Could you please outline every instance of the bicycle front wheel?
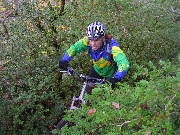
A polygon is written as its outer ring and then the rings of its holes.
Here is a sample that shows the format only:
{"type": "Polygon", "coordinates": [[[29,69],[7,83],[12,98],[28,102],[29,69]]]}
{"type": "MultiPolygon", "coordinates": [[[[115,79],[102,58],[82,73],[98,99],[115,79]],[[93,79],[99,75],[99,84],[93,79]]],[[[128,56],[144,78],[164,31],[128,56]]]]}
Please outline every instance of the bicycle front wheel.
{"type": "Polygon", "coordinates": [[[62,120],[60,120],[56,127],[57,130],[61,129],[64,125],[68,123],[68,121],[62,120]]]}

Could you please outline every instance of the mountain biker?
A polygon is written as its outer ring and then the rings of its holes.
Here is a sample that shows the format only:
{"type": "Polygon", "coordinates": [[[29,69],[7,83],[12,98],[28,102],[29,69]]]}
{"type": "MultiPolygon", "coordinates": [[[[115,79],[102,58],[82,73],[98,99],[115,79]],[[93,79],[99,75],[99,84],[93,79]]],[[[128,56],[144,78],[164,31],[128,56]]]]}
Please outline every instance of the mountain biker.
{"type": "Polygon", "coordinates": [[[99,78],[99,79],[106,78],[111,84],[112,82],[112,88],[114,88],[116,83],[122,80],[125,76],[126,75],[129,68],[129,64],[128,60],[126,56],[120,48],[118,42],[109,35],[106,35],[105,30],[105,26],[100,22],[92,22],[86,29],[86,36],[75,43],[75,44],[71,45],[62,58],[59,62],[59,67],[62,69],[67,70],[68,64],[72,58],[78,54],[83,51],[88,50],[93,61],[93,66],[89,74],[90,77],[99,78]]]}

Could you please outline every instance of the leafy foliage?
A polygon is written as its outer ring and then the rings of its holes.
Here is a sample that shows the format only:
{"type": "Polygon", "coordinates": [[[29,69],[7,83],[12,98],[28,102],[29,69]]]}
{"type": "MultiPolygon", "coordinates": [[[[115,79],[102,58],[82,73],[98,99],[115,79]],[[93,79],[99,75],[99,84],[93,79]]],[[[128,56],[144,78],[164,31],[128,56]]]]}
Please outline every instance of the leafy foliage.
{"type": "MultiPolygon", "coordinates": [[[[146,133],[155,134],[180,134],[179,127],[180,121],[179,116],[180,102],[180,84],[179,86],[180,73],[176,71],[176,76],[173,76],[166,74],[169,68],[173,71],[176,69],[174,66],[169,67],[169,63],[164,62],[165,65],[162,66],[162,70],[157,70],[155,66],[150,63],[149,70],[147,73],[150,77],[149,81],[145,80],[141,80],[136,83],[136,87],[132,87],[125,83],[119,83],[119,88],[113,90],[106,85],[98,87],[92,90],[92,95],[87,95],[86,93],[85,100],[91,105],[89,106],[83,105],[83,108],[72,111],[68,111],[64,118],[66,120],[76,123],[76,125],[71,127],[64,126],[58,133],[71,134],[122,134],[148,134],[146,133]]],[[[136,68],[144,68],[140,66],[136,68]]],[[[143,74],[140,71],[139,74],[143,74]]]]}
{"type": "MultiPolygon", "coordinates": [[[[118,85],[116,90],[112,91],[109,86],[95,88],[93,96],[87,95],[86,98],[91,104],[90,108],[83,106],[84,110],[79,109],[77,114],[71,120],[78,120],[81,122],[75,128],[83,130],[76,130],[77,132],[86,133],[95,133],[96,131],[102,133],[113,134],[121,130],[122,134],[149,132],[156,133],[179,133],[179,97],[178,93],[179,85],[179,73],[173,65],[179,63],[177,55],[179,52],[179,37],[180,33],[179,28],[179,5],[178,1],[168,0],[157,1],[115,0],[91,0],[85,1],[81,0],[72,2],[61,0],[36,0],[32,1],[26,0],[21,1],[3,0],[0,5],[1,14],[0,19],[1,38],[0,61],[0,111],[1,124],[0,128],[1,134],[44,134],[46,128],[54,129],[53,125],[61,118],[69,104],[71,96],[79,92],[76,82],[66,76],[61,76],[58,71],[58,62],[68,47],[83,36],[87,25],[95,21],[102,21],[106,27],[108,33],[112,35],[120,44],[122,49],[126,53],[131,65],[131,68],[123,83],[118,85]],[[86,113],[93,107],[95,108],[90,116],[86,113]],[[88,125],[88,128],[82,126],[84,124],[88,125]],[[172,62],[163,62],[168,59],[172,62]],[[169,76],[174,75],[175,71],[176,77],[169,76]],[[119,119],[115,116],[121,115],[119,119]],[[86,117],[79,120],[81,116],[86,117]],[[88,120],[92,122],[84,122],[88,120]]],[[[72,59],[69,65],[86,74],[92,66],[87,51],[72,59]]],[[[70,120],[70,115],[66,118],[70,120]]]]}

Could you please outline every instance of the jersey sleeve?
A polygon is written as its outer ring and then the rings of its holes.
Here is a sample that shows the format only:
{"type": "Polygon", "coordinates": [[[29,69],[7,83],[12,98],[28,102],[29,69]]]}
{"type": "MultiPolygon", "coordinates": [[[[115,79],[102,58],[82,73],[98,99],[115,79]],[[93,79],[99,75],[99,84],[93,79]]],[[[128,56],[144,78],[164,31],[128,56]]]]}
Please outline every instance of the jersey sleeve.
{"type": "Polygon", "coordinates": [[[68,61],[68,62],[75,56],[81,52],[87,50],[88,48],[88,44],[89,42],[87,37],[86,36],[82,39],[81,39],[74,44],[70,46],[70,47],[66,52],[62,58],[62,60],[68,61]]]}
{"type": "Polygon", "coordinates": [[[123,78],[124,78],[125,75],[129,68],[129,62],[126,56],[122,50],[121,50],[117,41],[116,40],[112,40],[110,46],[110,52],[113,56],[114,61],[117,63],[117,67],[118,69],[114,76],[116,78],[120,80],[123,78]]]}

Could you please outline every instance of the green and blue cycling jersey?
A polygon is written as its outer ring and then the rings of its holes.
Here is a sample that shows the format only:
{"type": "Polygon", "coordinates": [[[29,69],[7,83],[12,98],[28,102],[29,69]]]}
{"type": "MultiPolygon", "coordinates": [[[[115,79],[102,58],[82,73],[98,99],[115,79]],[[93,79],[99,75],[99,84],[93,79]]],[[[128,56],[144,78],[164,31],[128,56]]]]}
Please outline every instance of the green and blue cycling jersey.
{"type": "Polygon", "coordinates": [[[128,60],[126,56],[120,48],[118,43],[116,40],[112,39],[108,47],[109,47],[109,53],[107,50],[107,45],[106,40],[104,41],[102,46],[97,50],[95,51],[91,49],[93,48],[89,45],[89,41],[87,37],[86,36],[82,39],[81,39],[74,44],[70,46],[70,47],[61,59],[69,62],[72,58],[78,54],[83,51],[88,50],[92,58],[93,62],[93,67],[97,74],[98,74],[103,77],[107,78],[109,77],[113,77],[113,76],[119,80],[123,79],[127,72],[129,68],[129,64],[128,60]],[[110,55],[111,53],[113,57],[113,61],[110,55]],[[116,68],[117,66],[117,70],[116,68]]]}

